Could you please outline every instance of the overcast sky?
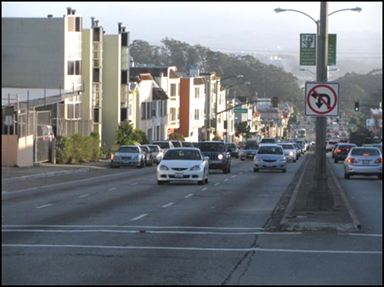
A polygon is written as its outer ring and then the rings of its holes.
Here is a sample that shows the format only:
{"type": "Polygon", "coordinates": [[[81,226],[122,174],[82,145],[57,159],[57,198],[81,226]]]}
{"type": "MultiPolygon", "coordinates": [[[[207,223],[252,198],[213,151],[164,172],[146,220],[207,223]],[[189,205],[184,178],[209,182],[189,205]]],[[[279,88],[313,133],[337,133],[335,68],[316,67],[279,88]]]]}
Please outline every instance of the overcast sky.
{"type": "MultiPolygon", "coordinates": [[[[291,12],[275,14],[274,9],[278,7],[299,10],[318,20],[320,13],[320,2],[169,2],[2,2],[2,17],[46,17],[49,13],[56,17],[62,17],[68,6],[76,10],[76,14],[83,16],[83,28],[88,29],[91,24],[90,17],[94,16],[109,34],[117,34],[118,28],[117,22],[122,22],[129,32],[131,41],[139,39],[158,45],[162,39],[166,37],[185,42],[191,45],[201,44],[214,50],[223,49],[229,52],[252,51],[257,52],[267,50],[274,51],[299,52],[299,33],[316,33],[316,25],[311,19],[302,14],[291,12]]],[[[328,25],[329,33],[337,33],[338,41],[338,53],[345,54],[366,54],[375,57],[381,57],[382,51],[382,2],[329,2],[329,13],[341,9],[359,7],[363,8],[361,13],[345,11],[330,16],[328,25]]]]}

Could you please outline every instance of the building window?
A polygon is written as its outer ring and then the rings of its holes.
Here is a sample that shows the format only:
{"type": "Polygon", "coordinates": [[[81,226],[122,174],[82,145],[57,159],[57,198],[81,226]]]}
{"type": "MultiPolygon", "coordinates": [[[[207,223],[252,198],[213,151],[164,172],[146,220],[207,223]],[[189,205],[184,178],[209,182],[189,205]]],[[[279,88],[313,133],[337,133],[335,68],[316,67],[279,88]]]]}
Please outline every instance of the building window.
{"type": "Polygon", "coordinates": [[[171,92],[170,96],[171,98],[175,98],[177,96],[176,93],[177,89],[177,85],[175,84],[171,84],[171,92]]]}
{"type": "Polygon", "coordinates": [[[195,120],[199,120],[200,118],[200,110],[199,109],[195,109],[195,113],[194,118],[195,120]]]}
{"type": "Polygon", "coordinates": [[[81,75],[81,61],[79,60],[75,60],[77,61],[68,61],[68,75],[81,75]]]}
{"type": "Polygon", "coordinates": [[[76,17],[75,20],[75,31],[77,32],[81,32],[82,30],[82,25],[81,21],[82,23],[81,19],[83,18],[79,17],[76,17]]]}
{"type": "Polygon", "coordinates": [[[76,102],[68,102],[67,105],[67,112],[66,119],[71,120],[81,119],[80,112],[80,103],[76,102]]]}
{"type": "Polygon", "coordinates": [[[177,116],[176,112],[176,108],[170,108],[171,118],[171,122],[176,122],[177,116]]]}
{"type": "Polygon", "coordinates": [[[100,42],[101,36],[101,31],[100,27],[94,27],[93,30],[93,41],[96,42],[100,42]]]}
{"type": "Polygon", "coordinates": [[[99,108],[95,108],[94,111],[93,115],[93,119],[95,123],[101,123],[100,113],[100,109],[99,108]]]}
{"type": "Polygon", "coordinates": [[[93,82],[97,83],[101,82],[100,77],[100,69],[98,68],[94,68],[93,71],[93,82]]]}
{"type": "Polygon", "coordinates": [[[121,73],[121,84],[126,84],[124,85],[128,84],[128,71],[126,70],[122,70],[121,73]]]}
{"type": "Polygon", "coordinates": [[[151,119],[151,103],[147,103],[147,113],[146,116],[147,114],[147,119],[151,119]]]}
{"type": "Polygon", "coordinates": [[[127,108],[121,108],[121,116],[120,121],[122,122],[128,120],[127,113],[127,108]]]}
{"type": "Polygon", "coordinates": [[[195,98],[200,98],[200,89],[197,87],[195,87],[195,98]]]}
{"type": "Polygon", "coordinates": [[[152,117],[156,117],[157,115],[157,108],[156,110],[157,106],[157,102],[153,102],[151,103],[152,111],[152,117]]]}
{"type": "Polygon", "coordinates": [[[141,106],[141,119],[144,120],[146,119],[146,112],[145,114],[146,110],[146,103],[142,103],[141,106]]]}
{"type": "Polygon", "coordinates": [[[122,46],[124,47],[128,47],[128,33],[123,33],[121,34],[122,38],[122,46]]]}

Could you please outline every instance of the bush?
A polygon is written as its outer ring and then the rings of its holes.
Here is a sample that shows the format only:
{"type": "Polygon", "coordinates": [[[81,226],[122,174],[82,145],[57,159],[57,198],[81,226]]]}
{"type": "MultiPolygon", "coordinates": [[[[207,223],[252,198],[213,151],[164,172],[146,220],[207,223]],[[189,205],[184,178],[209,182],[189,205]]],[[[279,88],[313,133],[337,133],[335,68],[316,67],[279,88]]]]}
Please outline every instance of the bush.
{"type": "Polygon", "coordinates": [[[175,132],[173,132],[173,133],[169,135],[169,140],[176,140],[185,141],[185,139],[183,135],[179,133],[175,132]]]}
{"type": "Polygon", "coordinates": [[[65,164],[70,162],[71,158],[71,148],[72,150],[71,143],[72,145],[71,140],[69,137],[62,136],[58,136],[56,140],[56,162],[60,164],[65,164]]]}
{"type": "Polygon", "coordinates": [[[222,141],[222,140],[221,136],[217,136],[219,135],[215,136],[214,136],[212,140],[217,141],[222,141]]]}

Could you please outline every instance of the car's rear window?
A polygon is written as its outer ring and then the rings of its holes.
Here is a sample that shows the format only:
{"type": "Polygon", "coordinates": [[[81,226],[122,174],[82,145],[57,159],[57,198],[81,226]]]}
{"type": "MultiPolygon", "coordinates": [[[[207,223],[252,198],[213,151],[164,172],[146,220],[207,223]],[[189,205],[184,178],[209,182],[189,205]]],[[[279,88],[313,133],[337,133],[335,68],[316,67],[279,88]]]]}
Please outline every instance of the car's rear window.
{"type": "Polygon", "coordinates": [[[167,142],[156,142],[156,145],[160,146],[160,148],[164,148],[169,149],[170,147],[169,143],[167,142]]]}
{"type": "Polygon", "coordinates": [[[367,149],[363,148],[360,148],[362,149],[353,149],[351,153],[351,155],[380,155],[380,153],[378,149],[374,148],[369,148],[371,149],[365,148],[367,149]]]}
{"type": "Polygon", "coordinates": [[[118,150],[119,153],[139,153],[139,149],[136,147],[120,147],[118,150]]]}
{"type": "Polygon", "coordinates": [[[199,143],[199,149],[204,152],[204,151],[221,152],[225,152],[225,148],[224,144],[216,143],[199,143]]]}
{"type": "Polygon", "coordinates": [[[201,156],[199,152],[196,150],[177,150],[171,149],[169,150],[168,150],[163,159],[166,160],[201,160],[201,156]]]}
{"type": "Polygon", "coordinates": [[[149,146],[150,150],[153,152],[159,152],[159,150],[157,146],[149,146]]]}
{"type": "Polygon", "coordinates": [[[276,140],[274,139],[262,139],[261,143],[276,143],[276,140]]]}

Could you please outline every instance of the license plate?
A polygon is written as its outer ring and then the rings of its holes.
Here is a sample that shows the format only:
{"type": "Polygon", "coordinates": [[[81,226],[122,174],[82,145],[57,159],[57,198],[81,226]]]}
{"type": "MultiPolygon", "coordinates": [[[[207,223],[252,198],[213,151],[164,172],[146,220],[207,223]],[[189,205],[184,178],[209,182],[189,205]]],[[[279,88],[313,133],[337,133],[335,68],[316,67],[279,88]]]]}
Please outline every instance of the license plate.
{"type": "Polygon", "coordinates": [[[184,176],[184,174],[180,173],[176,173],[175,176],[175,178],[183,178],[184,176]]]}
{"type": "Polygon", "coordinates": [[[362,163],[365,164],[369,164],[371,162],[368,160],[363,160],[362,163]]]}

